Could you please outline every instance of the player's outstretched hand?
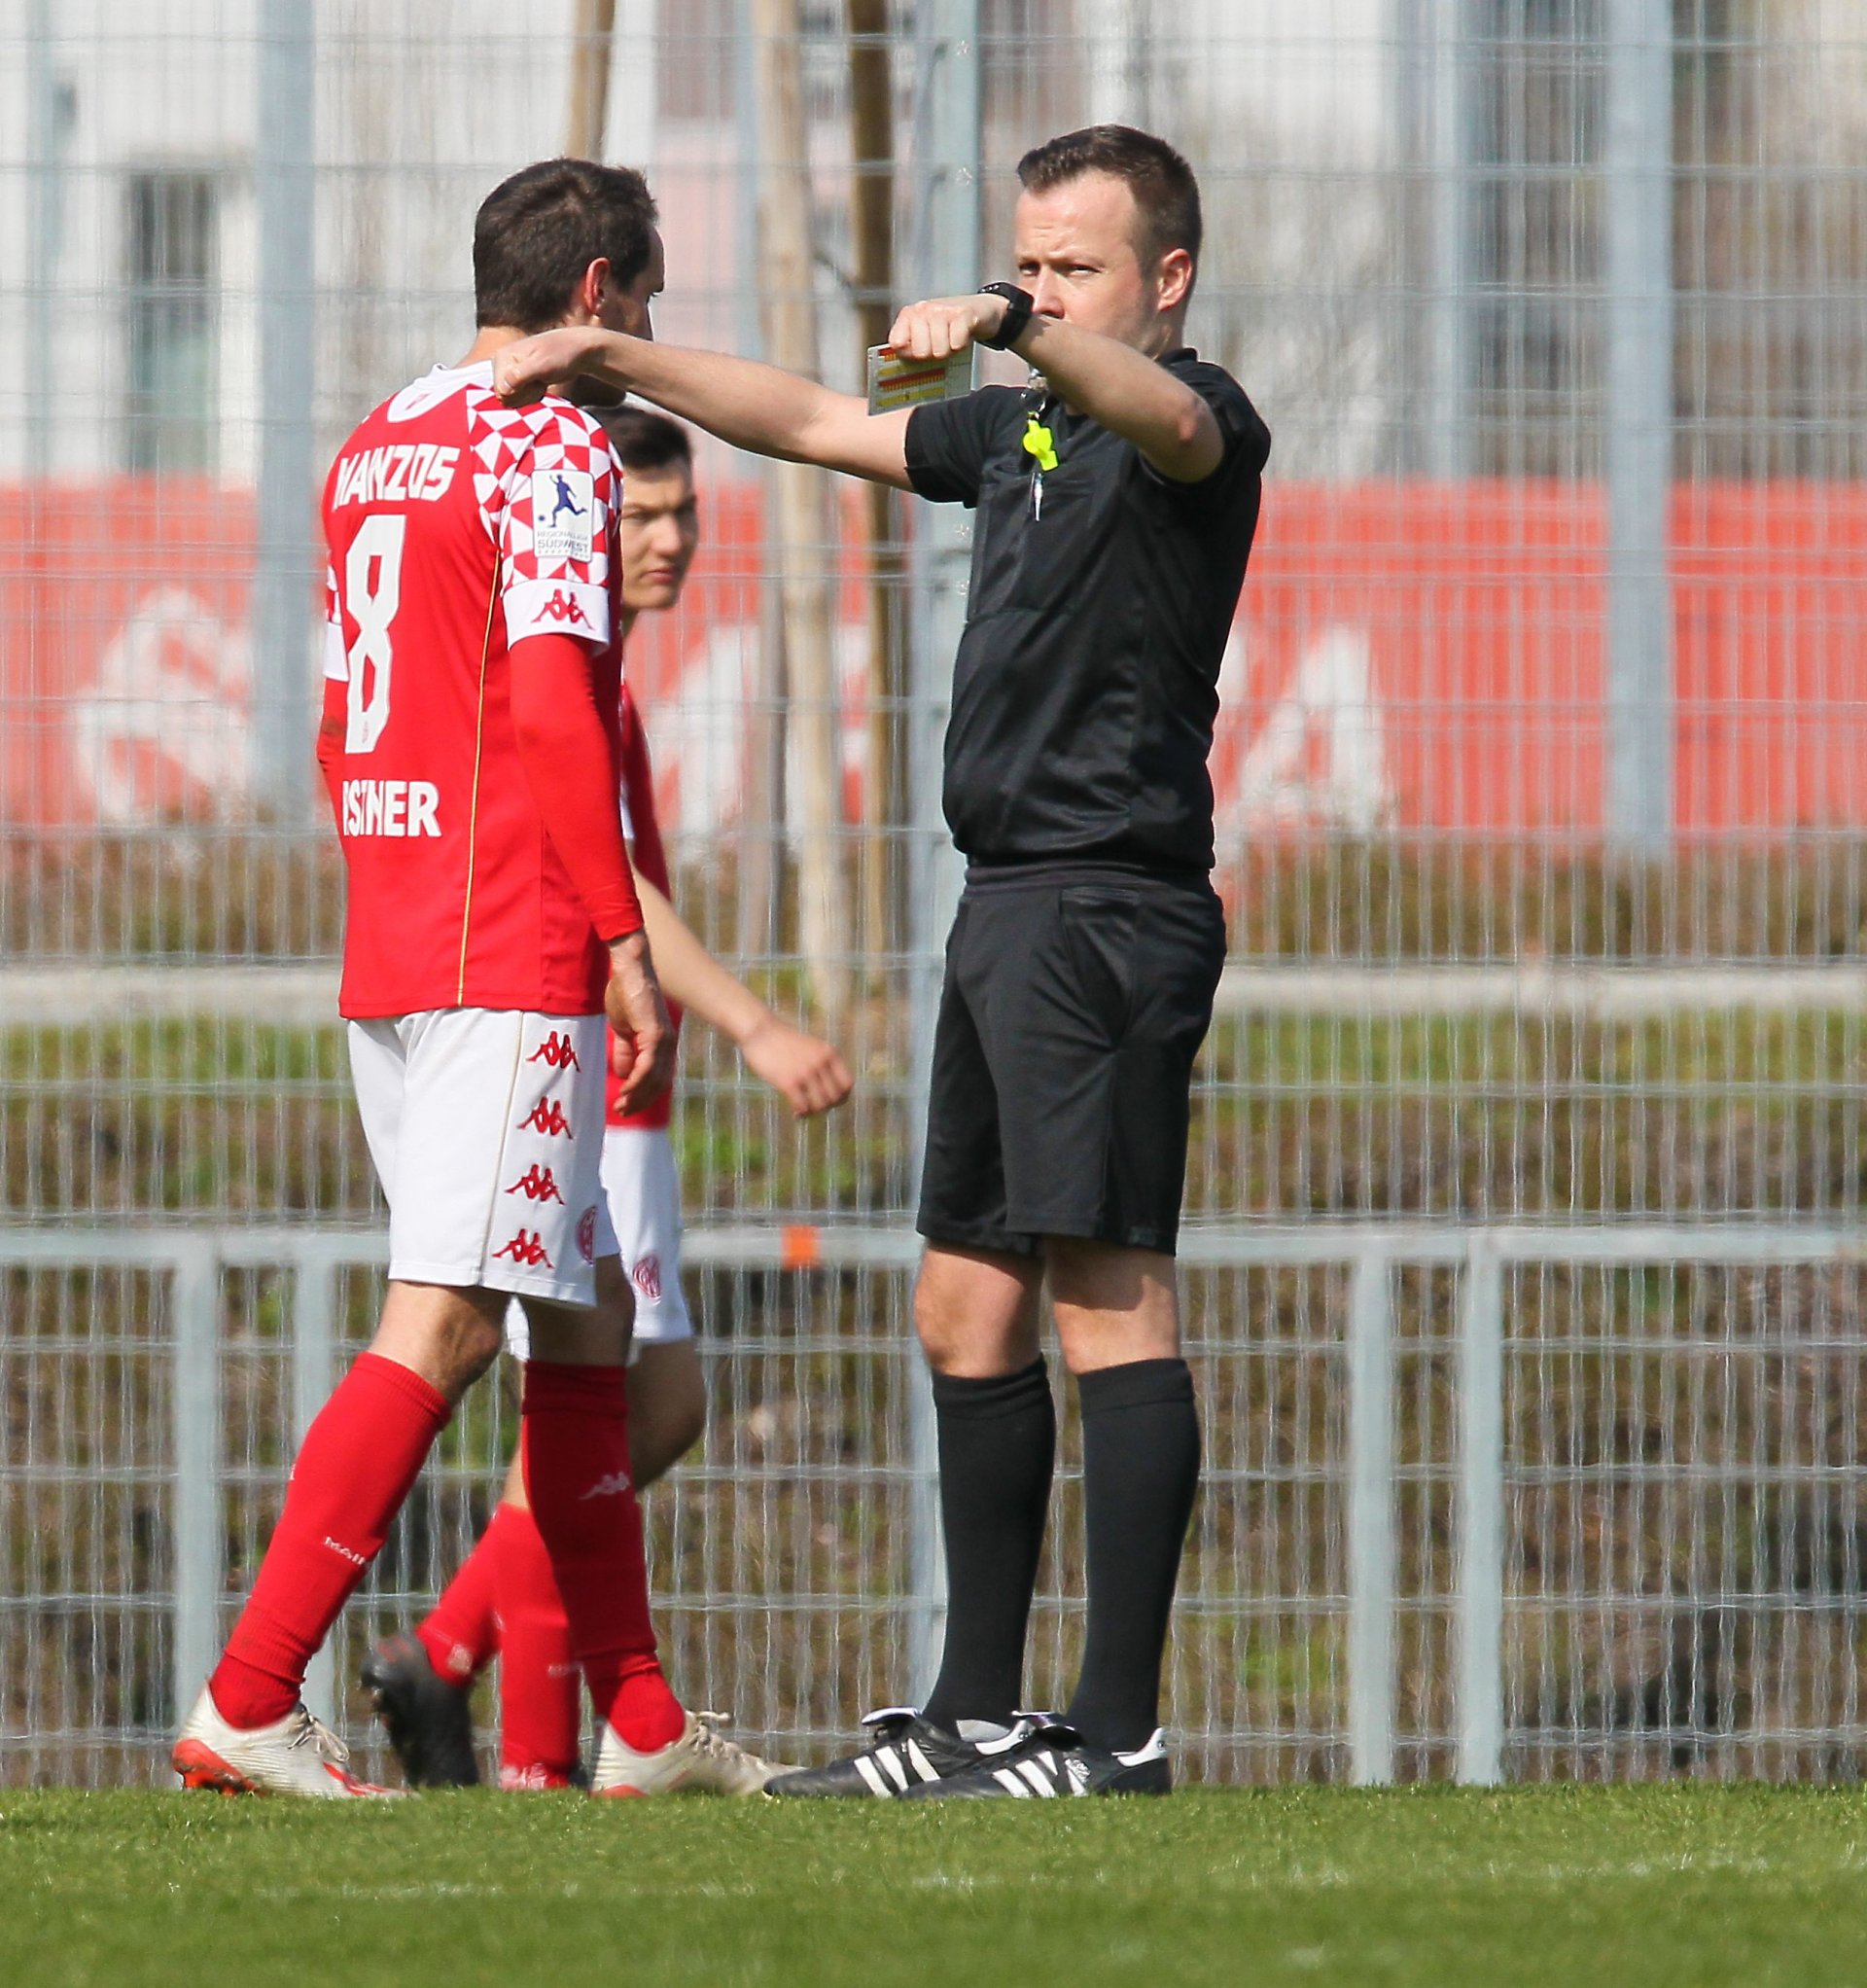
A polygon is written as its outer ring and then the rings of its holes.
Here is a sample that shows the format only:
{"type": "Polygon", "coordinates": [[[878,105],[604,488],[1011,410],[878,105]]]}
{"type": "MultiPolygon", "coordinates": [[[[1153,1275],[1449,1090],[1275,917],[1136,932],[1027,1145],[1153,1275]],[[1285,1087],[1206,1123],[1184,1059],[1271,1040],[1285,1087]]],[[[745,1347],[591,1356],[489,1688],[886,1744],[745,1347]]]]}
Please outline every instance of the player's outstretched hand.
{"type": "Polygon", "coordinates": [[[903,306],[895,321],[887,342],[898,356],[935,361],[961,352],[980,337],[997,334],[1007,307],[1004,300],[993,295],[981,295],[925,301],[903,306]]]}
{"type": "Polygon", "coordinates": [[[774,1015],[766,1015],[739,1045],[748,1067],[782,1095],[799,1118],[840,1106],[853,1089],[853,1079],[838,1052],[831,1045],[789,1025],[774,1015]]]}
{"type": "Polygon", "coordinates": [[[583,328],[566,326],[517,340],[496,352],[493,361],[493,389],[507,405],[520,407],[534,404],[577,375],[589,353],[589,340],[583,328]]]}
{"type": "Polygon", "coordinates": [[[667,1091],[674,1077],[676,1042],[666,1007],[654,971],[646,933],[636,932],[611,945],[611,974],[605,992],[605,1012],[612,1032],[612,1063],[621,1083],[619,1108],[626,1117],[647,1108],[667,1091]]]}

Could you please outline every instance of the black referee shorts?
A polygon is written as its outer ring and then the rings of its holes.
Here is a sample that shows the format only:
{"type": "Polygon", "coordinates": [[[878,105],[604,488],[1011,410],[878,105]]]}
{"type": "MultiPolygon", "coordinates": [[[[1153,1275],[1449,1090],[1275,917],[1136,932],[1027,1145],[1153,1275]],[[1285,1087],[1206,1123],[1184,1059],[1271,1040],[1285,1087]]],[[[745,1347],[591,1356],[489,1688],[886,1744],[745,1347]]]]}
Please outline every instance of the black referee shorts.
{"type": "Polygon", "coordinates": [[[1209,884],[1091,871],[1074,875],[969,877],[949,941],[934,1055],[919,1232],[934,1243],[1032,1255],[1045,1235],[1086,1238],[1171,1254],[1175,1248],[1184,1181],[1191,1068],[1208,1027],[1225,949],[1223,909],[1209,884]]]}

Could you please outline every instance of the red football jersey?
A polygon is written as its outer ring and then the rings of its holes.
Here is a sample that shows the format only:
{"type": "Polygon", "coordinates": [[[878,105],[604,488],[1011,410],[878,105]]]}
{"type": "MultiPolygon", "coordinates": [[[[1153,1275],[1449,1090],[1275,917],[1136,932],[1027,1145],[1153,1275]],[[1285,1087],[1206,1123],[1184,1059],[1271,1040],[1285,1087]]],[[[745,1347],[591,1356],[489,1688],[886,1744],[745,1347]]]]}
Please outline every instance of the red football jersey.
{"type": "MultiPolygon", "coordinates": [[[[656,816],[650,753],[639,711],[624,679],[619,699],[622,824],[636,872],[671,899],[670,875],[656,816]]],[[[644,1111],[624,1116],[616,1107],[621,1083],[612,1065],[608,1085],[608,1122],[613,1125],[654,1129],[667,1127],[671,1120],[672,1088],[644,1111]]],[[[681,1010],[670,1002],[669,1011],[678,1037],[681,1021],[681,1010]]]]}
{"type": "MultiPolygon", "coordinates": [[[[598,710],[618,712],[621,659],[609,638],[617,472],[606,436],[592,419],[561,398],[513,410],[492,394],[490,363],[460,369],[438,368],[372,411],[336,455],[324,493],[329,606],[325,675],[347,684],[347,725],[336,791],[349,885],[340,1012],[358,1019],[458,1007],[576,1014],[601,1012],[609,963],[582,904],[545,832],[514,744],[510,714],[510,649],[529,635],[563,632],[587,643],[598,710]]],[[[619,766],[619,738],[611,730],[612,770],[619,766]]]]}

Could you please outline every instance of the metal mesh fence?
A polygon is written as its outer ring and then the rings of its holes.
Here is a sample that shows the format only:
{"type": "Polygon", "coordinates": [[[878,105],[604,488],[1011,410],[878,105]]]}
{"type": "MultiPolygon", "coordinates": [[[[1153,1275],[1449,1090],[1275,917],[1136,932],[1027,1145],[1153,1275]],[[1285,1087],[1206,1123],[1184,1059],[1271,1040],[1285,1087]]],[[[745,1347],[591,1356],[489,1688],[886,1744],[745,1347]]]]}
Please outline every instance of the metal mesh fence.
{"type": "MultiPolygon", "coordinates": [[[[1646,1777],[1671,1773],[1855,1779],[1861,1763],[1858,1269],[1841,1239],[1810,1229],[1752,1239],[1682,1229],[1607,1251],[1571,1230],[1367,1230],[1356,1239],[1284,1230],[1203,1250],[1185,1284],[1208,1462],[1172,1652],[1170,1694],[1187,1771],[1206,1780],[1646,1777]]],[[[161,1773],[162,1737],[242,1595],[274,1517],[296,1431],[321,1399],[335,1354],[368,1336],[380,1285],[368,1268],[324,1273],[329,1325],[314,1331],[299,1298],[327,1242],[286,1270],[294,1245],[251,1238],[232,1262],[155,1271],[133,1239],[87,1238],[7,1270],[9,1450],[0,1537],[11,1584],[0,1643],[8,1779],[146,1780],[161,1773]]],[[[918,1660],[936,1603],[920,1563],[905,1272],[884,1267],[789,1270],[697,1271],[714,1412],[702,1449],[647,1502],[664,1649],[685,1691],[780,1753],[825,1744],[847,1729],[849,1705],[888,1695],[918,1660]]],[[[488,1384],[457,1418],[311,1680],[313,1699],[337,1708],[373,1770],[387,1770],[353,1679],[371,1641],[423,1610],[484,1524],[516,1432],[509,1389],[488,1384]]],[[[1077,1431],[1066,1416],[1056,1519],[1036,1611],[1031,1686],[1060,1696],[1080,1645],[1077,1431]]]]}
{"type": "MultiPolygon", "coordinates": [[[[162,9],[0,5],[0,1223],[21,1248],[99,1225],[91,1259],[0,1268],[0,1777],[106,1781],[149,1774],[202,1580],[226,1621],[271,1522],[306,1388],[286,1259],[218,1258],[213,1394],[179,1402],[177,1287],[145,1253],[208,1233],[373,1231],[381,1217],[331,1016],[341,881],[308,779],[317,476],[364,410],[471,337],[471,215],[503,173],[569,143],[578,75],[600,77],[605,155],[651,170],[669,246],[661,337],[770,356],[782,337],[768,224],[777,176],[805,166],[819,368],[850,388],[878,305],[1007,268],[1017,156],[1035,139],[1102,117],[1161,128],[1198,166],[1208,217],[1193,340],[1239,374],[1276,436],[1264,521],[1225,670],[1214,775],[1233,956],[1195,1093],[1186,1296],[1211,1460],[1174,1656],[1171,1708],[1196,1770],[1219,1778],[1452,1773],[1483,1765],[1468,1649],[1486,1633],[1469,1554],[1468,1235],[1627,1231],[1648,1255],[1605,1266],[1548,1249],[1499,1280],[1496,1768],[1501,1773],[1850,1772],[1858,1749],[1853,1275],[1836,1260],[1862,1194],[1867,611],[1867,30],[1817,0],[1192,0],[1167,16],[1138,0],[620,0],[607,53],[559,4],[209,0],[162,9]],[[1395,1225],[1453,1253],[1391,1256],[1379,1307],[1355,1251],[1395,1225]],[[1251,1249],[1327,1225],[1337,1258],[1273,1263],[1251,1249]],[[177,1440],[214,1428],[206,1531],[177,1440]]],[[[927,771],[949,651],[958,520],[839,492],[787,552],[761,469],[703,444],[701,559],[681,609],[643,623],[631,647],[683,910],[773,1004],[834,1033],[861,1080],[849,1108],[800,1131],[719,1040],[688,1030],[676,1126],[715,1416],[703,1449],[650,1500],[657,1583],[679,1686],[778,1749],[814,1745],[910,1686],[935,1620],[904,1254],[930,970],[950,890],[927,771]],[[786,582],[824,590],[828,657],[787,625],[786,582]]],[[[485,1517],[511,1419],[491,1384],[451,1434],[331,1657],[341,1682],[379,1628],[417,1610],[485,1517]]],[[[1058,1696],[1078,1633],[1079,1568],[1046,1562],[1031,1686],[1058,1696]]],[[[335,1271],[337,1343],[368,1331],[373,1271],[335,1271]]]]}

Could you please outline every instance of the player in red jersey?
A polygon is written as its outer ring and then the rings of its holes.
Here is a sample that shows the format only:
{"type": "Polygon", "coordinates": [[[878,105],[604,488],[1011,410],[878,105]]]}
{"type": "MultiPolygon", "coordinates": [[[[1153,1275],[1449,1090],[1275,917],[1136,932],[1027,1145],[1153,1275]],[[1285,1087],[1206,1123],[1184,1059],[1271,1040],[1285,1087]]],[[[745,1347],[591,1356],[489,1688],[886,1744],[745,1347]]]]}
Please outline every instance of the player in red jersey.
{"type": "MultiPolygon", "coordinates": [[[[410,1634],[393,1635],[374,1651],[363,1670],[411,1786],[471,1785],[478,1780],[468,1702],[475,1677],[500,1653],[501,1784],[509,1788],[561,1788],[574,1778],[579,1760],[579,1702],[563,1607],[551,1584],[516,1470],[490,1523],[431,1615],[410,1634]]],[[[628,1385],[632,1474],[639,1492],[664,1473],[698,1438],[705,1417],[705,1383],[681,1285],[679,1182],[668,1131],[671,1096],[631,1113],[612,1083],[602,1184],[636,1298],[628,1385]]],[[[676,1022],[684,1007],[731,1037],[750,1066],[802,1117],[839,1104],[852,1087],[849,1073],[831,1046],[789,1026],[708,954],[668,903],[669,874],[656,817],[647,736],[626,680],[621,691],[622,814],[652,943],[676,1022]]],[[[601,415],[625,476],[618,535],[617,622],[624,639],[639,613],[671,609],[679,599],[699,538],[689,441],[683,427],[654,411],[629,407],[601,415]]],[[[509,1320],[509,1348],[518,1356],[524,1322],[509,1320]]]]}
{"type": "Polygon", "coordinates": [[[303,1669],[370,1563],[452,1407],[497,1355],[507,1304],[522,1299],[534,1333],[520,1420],[528,1496],[601,1723],[596,1791],[631,1794],[706,1782],[722,1745],[680,1708],[660,1671],[650,1618],[639,1509],[629,1481],[624,1367],[631,1304],[599,1188],[607,1015],[624,1101],[649,1105],[672,1077],[673,1041],[616,813],[619,660],[609,620],[617,476],[606,437],[588,415],[554,396],[515,416],[491,395],[491,360],[509,342],[549,325],[600,326],[646,336],[663,264],[652,200],[637,173],[560,160],[513,175],[481,204],[474,239],[477,335],[464,361],[415,380],[369,416],[338,454],[325,488],[330,621],[320,749],[350,881],[342,991],[359,1109],[391,1212],[390,1282],[378,1332],[308,1430],[252,1594],[172,1753],[187,1786],[320,1796],[383,1794],[348,1774],[343,1747],[300,1703],[303,1669]],[[518,1210],[509,1192],[521,1180],[541,1189],[518,1210]]]}

